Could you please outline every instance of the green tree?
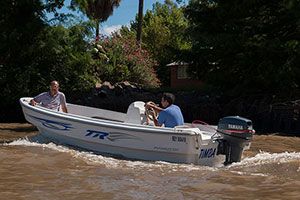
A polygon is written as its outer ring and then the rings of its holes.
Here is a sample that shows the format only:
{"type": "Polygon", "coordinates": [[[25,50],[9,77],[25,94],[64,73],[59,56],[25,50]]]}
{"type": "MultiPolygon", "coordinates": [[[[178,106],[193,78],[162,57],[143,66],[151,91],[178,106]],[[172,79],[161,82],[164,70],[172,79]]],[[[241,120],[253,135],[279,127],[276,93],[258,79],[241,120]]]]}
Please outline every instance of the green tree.
{"type": "Polygon", "coordinates": [[[0,16],[1,14],[0,26],[0,85],[3,89],[0,95],[2,105],[11,102],[12,100],[16,101],[16,96],[24,90],[23,88],[27,88],[27,81],[19,77],[24,75],[24,71],[26,71],[26,66],[30,65],[31,63],[32,44],[36,41],[36,39],[45,27],[47,26],[42,19],[44,18],[44,5],[39,1],[28,1],[24,0],[16,1],[5,0],[0,2],[0,16]]]}
{"type": "MultiPolygon", "coordinates": [[[[188,42],[187,35],[185,35],[188,23],[185,18],[181,7],[179,9],[177,4],[171,1],[167,1],[163,4],[156,2],[153,6],[152,10],[147,10],[143,20],[142,39],[143,37],[142,44],[143,48],[147,49],[157,60],[159,65],[156,69],[159,78],[164,85],[169,85],[170,69],[166,65],[181,58],[178,57],[180,51],[189,49],[191,46],[188,42]]],[[[137,30],[138,21],[137,17],[136,20],[131,22],[130,27],[131,28],[123,27],[120,32],[124,37],[131,37],[136,34],[137,30]]]]}
{"type": "Polygon", "coordinates": [[[48,86],[49,82],[56,79],[59,80],[64,89],[70,91],[75,91],[87,89],[93,86],[93,84],[96,80],[96,77],[89,73],[90,66],[94,63],[91,54],[87,51],[88,41],[84,40],[85,36],[90,34],[88,27],[83,24],[78,24],[68,28],[65,28],[60,24],[56,26],[49,26],[43,30],[32,47],[33,51],[32,54],[31,63],[29,67],[36,71],[29,77],[38,80],[40,86],[48,86]]]}
{"type": "Polygon", "coordinates": [[[0,121],[5,121],[17,118],[17,114],[21,114],[18,103],[18,99],[23,96],[32,96],[48,89],[49,82],[54,79],[60,81],[63,89],[71,91],[90,87],[94,81],[92,76],[88,73],[88,68],[93,62],[90,53],[86,51],[87,43],[84,39],[89,32],[87,26],[80,24],[67,28],[60,25],[56,26],[49,26],[45,20],[45,12],[51,8],[51,4],[55,10],[55,5],[48,1],[44,4],[38,0],[31,1],[25,0],[15,1],[5,0],[0,2],[0,13],[1,17],[0,24],[0,86],[2,90],[0,94],[1,101],[0,106],[1,111],[0,116],[0,121]]]}
{"type": "Polygon", "coordinates": [[[185,14],[189,21],[189,27],[188,31],[191,36],[191,41],[194,47],[187,54],[186,60],[188,60],[192,63],[191,72],[199,78],[207,82],[220,88],[230,90],[234,88],[252,91],[272,91],[280,89],[286,89],[299,88],[299,79],[300,71],[298,65],[300,54],[299,38],[300,14],[297,10],[300,8],[300,2],[295,0],[263,1],[254,1],[250,0],[233,2],[231,1],[218,0],[214,1],[208,0],[190,0],[188,5],[185,10],[185,14]]]}
{"type": "Polygon", "coordinates": [[[4,62],[0,68],[1,76],[1,84],[4,89],[0,96],[4,99],[2,103],[8,103],[13,100],[15,100],[24,95],[34,95],[46,89],[50,81],[55,79],[59,80],[64,89],[71,91],[80,89],[89,88],[93,82],[93,77],[88,74],[89,67],[93,62],[90,53],[86,51],[87,42],[82,39],[86,36],[83,31],[83,27],[79,25],[67,29],[60,25],[59,25],[54,27],[48,26],[35,37],[35,41],[26,48],[24,47],[20,49],[19,48],[17,43],[16,47],[19,51],[18,56],[14,56],[9,62],[4,62]]]}
{"type": "Polygon", "coordinates": [[[96,32],[96,38],[99,34],[99,24],[107,20],[109,16],[113,15],[113,9],[117,7],[119,7],[120,3],[121,0],[71,0],[71,5],[70,7],[74,10],[77,8],[85,14],[86,14],[89,19],[95,22],[96,32]]]}

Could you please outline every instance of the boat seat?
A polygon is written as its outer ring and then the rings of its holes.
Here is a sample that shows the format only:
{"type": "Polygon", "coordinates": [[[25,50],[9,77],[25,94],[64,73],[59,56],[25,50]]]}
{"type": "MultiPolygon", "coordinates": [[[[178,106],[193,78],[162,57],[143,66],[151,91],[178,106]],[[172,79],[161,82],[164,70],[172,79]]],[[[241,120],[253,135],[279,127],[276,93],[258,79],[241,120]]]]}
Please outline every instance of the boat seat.
{"type": "Polygon", "coordinates": [[[129,105],[125,119],[125,123],[141,124],[145,124],[149,121],[148,120],[145,114],[145,106],[144,108],[145,103],[141,101],[135,101],[129,105]]]}

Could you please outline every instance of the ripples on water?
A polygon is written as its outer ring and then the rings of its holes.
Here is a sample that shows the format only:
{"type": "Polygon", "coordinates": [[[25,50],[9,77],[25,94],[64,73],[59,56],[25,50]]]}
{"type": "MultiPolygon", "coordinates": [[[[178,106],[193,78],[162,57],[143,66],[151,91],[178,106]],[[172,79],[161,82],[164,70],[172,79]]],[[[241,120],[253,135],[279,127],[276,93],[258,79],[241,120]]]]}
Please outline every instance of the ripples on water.
{"type": "Polygon", "coordinates": [[[134,161],[107,157],[90,152],[59,145],[50,142],[38,134],[34,140],[24,139],[0,145],[0,199],[298,199],[300,194],[299,190],[300,184],[300,152],[271,153],[262,151],[253,156],[245,156],[241,162],[217,168],[200,166],[188,164],[178,164],[163,162],[134,161]]]}

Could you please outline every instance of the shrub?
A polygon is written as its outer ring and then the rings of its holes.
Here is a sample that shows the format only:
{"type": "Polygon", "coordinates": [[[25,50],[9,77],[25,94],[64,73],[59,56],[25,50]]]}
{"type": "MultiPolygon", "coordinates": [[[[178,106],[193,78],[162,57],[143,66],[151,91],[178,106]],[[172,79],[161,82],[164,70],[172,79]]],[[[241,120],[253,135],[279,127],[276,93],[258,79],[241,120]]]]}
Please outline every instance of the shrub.
{"type": "Polygon", "coordinates": [[[134,39],[128,39],[122,38],[119,34],[115,32],[110,36],[100,35],[90,44],[90,49],[93,54],[93,58],[95,59],[95,64],[91,67],[91,71],[97,75],[103,81],[108,81],[112,83],[123,81],[127,81],[134,82],[143,86],[147,88],[159,87],[160,83],[156,75],[154,68],[157,64],[157,63],[148,52],[140,47],[134,39]]]}

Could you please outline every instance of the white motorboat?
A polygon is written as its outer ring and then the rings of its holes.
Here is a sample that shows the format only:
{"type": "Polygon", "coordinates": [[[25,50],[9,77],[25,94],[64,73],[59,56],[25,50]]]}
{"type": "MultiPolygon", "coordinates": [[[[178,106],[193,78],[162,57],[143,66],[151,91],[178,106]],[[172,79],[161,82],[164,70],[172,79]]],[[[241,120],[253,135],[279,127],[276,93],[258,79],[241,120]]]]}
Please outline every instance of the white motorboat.
{"type": "Polygon", "coordinates": [[[244,149],[249,148],[252,140],[253,129],[251,120],[236,116],[231,116],[220,119],[218,126],[210,126],[192,123],[172,128],[161,127],[157,127],[153,125],[146,115],[144,103],[140,101],[134,102],[129,106],[127,113],[118,112],[102,109],[67,103],[69,113],[60,112],[45,108],[38,105],[32,107],[29,103],[32,98],[26,97],[20,99],[20,103],[26,120],[36,126],[41,134],[57,143],[75,146],[89,150],[110,154],[121,155],[127,158],[154,161],[163,161],[181,163],[192,163],[197,165],[218,166],[240,161],[244,149]]]}

